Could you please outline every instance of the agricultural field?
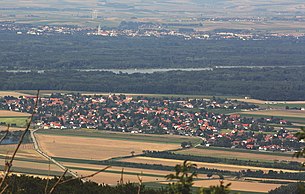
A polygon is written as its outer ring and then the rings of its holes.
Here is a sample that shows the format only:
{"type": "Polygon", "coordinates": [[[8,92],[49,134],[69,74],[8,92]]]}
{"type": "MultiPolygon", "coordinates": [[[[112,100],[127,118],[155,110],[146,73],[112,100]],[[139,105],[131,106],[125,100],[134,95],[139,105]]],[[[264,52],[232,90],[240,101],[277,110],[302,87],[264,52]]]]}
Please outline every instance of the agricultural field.
{"type": "MultiPolygon", "coordinates": [[[[181,143],[184,142],[191,142],[195,145],[201,143],[201,139],[196,137],[192,137],[172,135],[158,135],[140,134],[122,133],[118,132],[100,131],[84,129],[79,129],[81,130],[41,130],[37,133],[41,134],[57,136],[66,136],[71,137],[88,138],[98,138],[114,140],[118,140],[127,141],[135,143],[143,142],[157,144],[162,144],[165,149],[167,145],[171,145],[173,149],[179,148],[181,143]]],[[[146,149],[141,149],[144,150],[146,149]]]]}
{"type": "MultiPolygon", "coordinates": [[[[34,149],[32,144],[22,144],[17,154],[14,162],[13,163],[13,173],[20,174],[26,174],[35,176],[44,177],[44,178],[49,176],[51,177],[55,175],[58,176],[62,174],[64,172],[59,167],[51,163],[43,157],[38,154],[34,149]]],[[[11,155],[12,155],[16,147],[16,145],[0,145],[0,168],[3,169],[4,167],[5,161],[9,160],[11,155]]]]}
{"type": "MultiPolygon", "coordinates": [[[[255,167],[251,166],[233,165],[227,164],[211,163],[203,162],[189,161],[195,164],[200,168],[206,168],[224,170],[236,172],[238,172],[242,170],[247,170],[249,169],[254,171],[259,170],[263,170],[261,171],[267,172],[270,170],[276,171],[291,172],[298,172],[300,171],[290,170],[281,169],[269,168],[255,167]]],[[[175,165],[183,163],[183,160],[167,159],[160,158],[142,157],[132,157],[134,158],[123,159],[119,161],[135,163],[153,164],[157,164],[169,166],[173,166],[174,167],[175,165]]]]}
{"type": "Polygon", "coordinates": [[[188,155],[201,156],[212,156],[222,158],[238,159],[243,160],[247,160],[251,159],[264,162],[283,161],[295,161],[302,162],[302,160],[300,159],[294,158],[292,157],[293,153],[281,153],[263,152],[257,151],[239,150],[235,150],[223,148],[206,148],[202,147],[200,148],[193,148],[185,150],[177,151],[176,153],[188,155]]]}
{"type": "MultiPolygon", "coordinates": [[[[130,156],[132,151],[136,154],[141,154],[143,150],[159,150],[178,149],[180,146],[180,142],[188,138],[170,137],[166,137],[162,138],[158,136],[148,135],[136,135],[112,133],[99,133],[97,134],[84,131],[75,132],[76,136],[71,133],[63,131],[55,131],[56,134],[46,132],[45,130],[35,135],[39,143],[40,148],[47,154],[59,161],[66,166],[77,172],[78,174],[87,175],[106,167],[104,165],[90,164],[90,162],[125,156],[130,156]]],[[[128,182],[129,181],[138,182],[137,174],[142,174],[143,180],[144,182],[148,182],[164,180],[164,176],[169,173],[165,171],[151,170],[135,168],[124,168],[124,181],[128,182]]],[[[115,184],[120,180],[122,168],[118,167],[112,167],[104,173],[102,173],[92,178],[92,180],[102,183],[115,184]]]]}
{"type": "Polygon", "coordinates": [[[220,0],[216,3],[212,1],[184,0],[150,1],[132,0],[97,1],[91,0],[87,1],[71,0],[61,1],[55,0],[45,1],[47,0],[38,1],[24,1],[20,0],[14,1],[5,0],[1,2],[1,14],[4,20],[13,20],[24,23],[45,24],[65,24],[89,26],[95,26],[101,23],[106,26],[117,26],[123,20],[129,20],[150,22],[171,23],[194,24],[205,23],[199,30],[208,30],[232,28],[237,29],[244,29],[273,30],[279,32],[295,32],[297,28],[301,33],[304,30],[302,22],[291,22],[283,20],[279,21],[253,21],[249,20],[229,21],[207,21],[195,20],[192,18],[213,17],[221,18],[226,17],[235,17],[254,18],[261,17],[262,13],[266,17],[276,17],[279,13],[283,13],[283,17],[296,16],[303,17],[295,13],[302,13],[305,9],[302,2],[295,0],[289,2],[282,0],[266,2],[262,0],[256,1],[235,1],[220,0]],[[94,11],[98,17],[92,18],[92,17],[94,11]]]}
{"type": "Polygon", "coordinates": [[[261,111],[256,111],[242,112],[242,114],[250,115],[267,116],[274,116],[283,117],[300,118],[304,118],[305,120],[305,111],[299,110],[263,110],[261,111]]]}
{"type": "MultiPolygon", "coordinates": [[[[183,162],[182,160],[172,160],[137,156],[137,154],[141,154],[143,150],[175,150],[179,153],[189,152],[196,148],[178,151],[180,147],[180,143],[184,141],[198,141],[198,138],[175,136],[149,135],[137,134],[130,134],[107,132],[94,132],[90,130],[40,130],[35,135],[43,152],[49,155],[62,164],[80,175],[88,175],[106,167],[105,164],[98,164],[103,160],[107,160],[112,159],[119,162],[123,162],[123,166],[118,166],[114,165],[105,171],[90,179],[99,183],[116,184],[121,180],[122,169],[123,167],[123,182],[138,182],[137,175],[141,175],[143,182],[149,186],[167,184],[164,176],[170,173],[170,171],[159,170],[155,169],[144,169],[141,167],[124,167],[124,162],[137,164],[161,164],[167,166],[174,166],[183,162]],[[131,151],[134,151],[134,157],[132,157],[131,151]],[[123,156],[129,156],[126,158],[123,156]]],[[[256,185],[259,189],[252,189],[246,190],[244,187],[250,182],[238,181],[232,179],[236,185],[231,189],[239,191],[265,192],[281,185],[277,184],[263,184],[255,180],[251,181],[251,185],[256,185]]],[[[280,170],[254,167],[219,164],[200,162],[195,162],[199,167],[214,168],[225,170],[236,171],[246,169],[269,171],[267,170],[280,170]]],[[[196,180],[196,187],[207,186],[214,184],[215,182],[220,183],[216,180],[207,180],[207,174],[200,174],[196,180]]],[[[209,153],[210,156],[218,152],[209,153]]],[[[231,180],[230,177],[226,177],[226,180],[231,180]]]]}
{"type": "Polygon", "coordinates": [[[12,111],[0,110],[0,118],[11,118],[16,117],[14,118],[21,117],[28,117],[31,115],[27,113],[25,113],[12,111]]]}
{"type": "Polygon", "coordinates": [[[305,111],[301,110],[263,110],[259,111],[255,111],[239,112],[240,115],[250,117],[269,117],[273,116],[274,117],[278,117],[289,121],[295,123],[299,123],[304,124],[305,122],[305,111]]]}
{"type": "MultiPolygon", "coordinates": [[[[117,184],[118,181],[120,181],[122,174],[122,169],[123,171],[123,181],[124,183],[131,182],[139,182],[137,175],[141,176],[144,183],[147,182],[156,182],[165,181],[166,179],[164,178],[166,175],[171,173],[170,171],[154,170],[145,169],[137,168],[126,168],[111,166],[113,167],[108,168],[105,172],[99,174],[91,179],[89,179],[100,183],[104,183],[112,185],[117,184]]],[[[86,175],[91,174],[97,171],[106,167],[106,166],[102,165],[82,164],[69,163],[65,163],[65,166],[71,169],[77,173],[78,174],[86,175]]]]}
{"type": "Polygon", "coordinates": [[[305,101],[268,101],[256,99],[250,99],[252,98],[247,99],[243,98],[233,98],[230,100],[235,100],[245,102],[256,104],[260,104],[277,105],[290,105],[292,104],[305,105],[305,101]]]}
{"type": "MultiPolygon", "coordinates": [[[[18,128],[22,128],[22,127],[26,126],[27,121],[30,114],[18,112],[2,110],[0,110],[0,123],[5,123],[5,125],[8,124],[13,125],[14,129],[14,130],[18,130],[18,128]]],[[[5,126],[0,126],[0,128],[5,128],[5,126]]]]}
{"type": "MultiPolygon", "coordinates": [[[[253,192],[262,193],[267,193],[267,192],[280,186],[282,185],[278,184],[263,183],[255,182],[251,182],[239,181],[229,180],[225,180],[224,183],[226,184],[230,183],[233,184],[229,187],[233,190],[239,191],[243,191],[247,193],[253,192]]],[[[202,180],[200,181],[194,181],[194,186],[197,187],[207,187],[211,185],[215,185],[219,184],[219,180],[202,180]]]]}
{"type": "Polygon", "coordinates": [[[82,137],[73,137],[61,136],[57,135],[37,134],[37,139],[42,150],[44,150],[48,155],[53,156],[62,157],[83,159],[104,160],[109,159],[115,157],[126,156],[130,155],[132,151],[136,154],[141,154],[143,150],[159,150],[176,149],[181,146],[178,144],[167,144],[144,142],[140,142],[120,140],[114,140],[101,138],[97,138],[89,137],[90,138],[82,137]]]}
{"type": "Polygon", "coordinates": [[[15,91],[0,91],[0,97],[9,96],[19,97],[20,96],[26,96],[27,94],[15,91]]]}

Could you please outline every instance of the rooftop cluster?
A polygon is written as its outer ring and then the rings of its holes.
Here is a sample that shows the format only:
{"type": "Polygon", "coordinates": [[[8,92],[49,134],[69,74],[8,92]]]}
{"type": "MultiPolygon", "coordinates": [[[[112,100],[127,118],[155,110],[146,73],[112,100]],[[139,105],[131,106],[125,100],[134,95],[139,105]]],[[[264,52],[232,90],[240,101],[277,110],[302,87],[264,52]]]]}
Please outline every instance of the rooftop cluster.
{"type": "MultiPolygon", "coordinates": [[[[38,113],[35,117],[35,126],[46,129],[73,129],[86,128],[98,130],[106,130],[135,133],[166,134],[172,134],[201,137],[205,146],[215,146],[251,149],[288,151],[290,150],[299,149],[301,145],[291,132],[287,131],[284,126],[289,125],[291,122],[277,118],[250,118],[242,117],[238,114],[224,114],[221,112],[228,111],[258,109],[256,105],[225,99],[218,98],[206,99],[197,99],[166,97],[134,97],[122,95],[110,95],[106,96],[71,94],[53,94],[49,97],[41,98],[39,104],[38,113]],[[270,124],[282,125],[283,127],[279,128],[274,128],[270,124]]],[[[12,97],[5,97],[0,100],[0,109],[32,113],[35,99],[29,96],[16,98],[12,97]]]]}

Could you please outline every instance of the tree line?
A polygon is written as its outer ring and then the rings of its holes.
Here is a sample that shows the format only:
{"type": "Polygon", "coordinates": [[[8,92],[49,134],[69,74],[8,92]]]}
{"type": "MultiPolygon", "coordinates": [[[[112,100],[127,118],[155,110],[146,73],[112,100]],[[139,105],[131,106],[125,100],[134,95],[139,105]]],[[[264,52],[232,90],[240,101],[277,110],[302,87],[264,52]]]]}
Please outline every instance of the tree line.
{"type": "Polygon", "coordinates": [[[305,48],[304,39],[294,40],[287,39],[279,40],[245,41],[237,40],[186,40],[180,37],[169,37],[165,38],[147,37],[109,37],[78,35],[59,35],[45,36],[17,35],[14,33],[1,32],[0,47],[0,67],[7,69],[54,69],[58,68],[62,69],[95,68],[152,68],[203,67],[219,65],[224,66],[230,65],[237,66],[304,66],[305,56],[305,48]]]}
{"type": "Polygon", "coordinates": [[[24,73],[0,72],[0,90],[34,90],[38,89],[47,90],[61,90],[84,91],[127,93],[133,93],[170,94],[204,95],[239,96],[248,96],[259,99],[268,100],[305,100],[305,87],[304,83],[305,79],[303,75],[305,68],[278,68],[246,69],[242,69],[216,69],[212,71],[199,71],[189,72],[181,71],[161,72],[149,74],[142,74],[138,73],[132,74],[120,73],[122,74],[116,74],[109,72],[82,72],[70,70],[48,71],[41,73],[34,72],[24,73]]]}

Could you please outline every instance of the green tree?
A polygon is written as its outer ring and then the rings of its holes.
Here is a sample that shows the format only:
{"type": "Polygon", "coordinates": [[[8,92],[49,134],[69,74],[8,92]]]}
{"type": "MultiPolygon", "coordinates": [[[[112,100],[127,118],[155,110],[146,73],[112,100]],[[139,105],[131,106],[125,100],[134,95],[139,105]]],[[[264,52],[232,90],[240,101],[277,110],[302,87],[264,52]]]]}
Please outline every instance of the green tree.
{"type": "MultiPolygon", "coordinates": [[[[295,135],[298,139],[300,141],[305,140],[305,128],[303,127],[302,127],[300,132],[296,133],[296,135],[295,135]]],[[[301,158],[305,158],[305,148],[304,148],[299,151],[295,153],[294,154],[293,156],[298,158],[303,157],[301,158]]],[[[303,167],[305,163],[303,161],[303,167]]]]}
{"type": "Polygon", "coordinates": [[[193,170],[198,167],[196,166],[198,165],[190,163],[186,159],[181,166],[181,164],[177,164],[174,169],[175,171],[175,173],[170,174],[166,176],[167,180],[173,181],[177,181],[175,182],[170,184],[169,187],[169,193],[172,194],[190,194],[193,183],[194,178],[197,177],[197,172],[193,170]]]}
{"type": "Polygon", "coordinates": [[[220,185],[212,186],[211,186],[208,188],[202,188],[199,190],[199,194],[230,194],[230,190],[229,188],[231,184],[232,183],[229,183],[225,185],[224,182],[225,181],[220,181],[220,185]]]}

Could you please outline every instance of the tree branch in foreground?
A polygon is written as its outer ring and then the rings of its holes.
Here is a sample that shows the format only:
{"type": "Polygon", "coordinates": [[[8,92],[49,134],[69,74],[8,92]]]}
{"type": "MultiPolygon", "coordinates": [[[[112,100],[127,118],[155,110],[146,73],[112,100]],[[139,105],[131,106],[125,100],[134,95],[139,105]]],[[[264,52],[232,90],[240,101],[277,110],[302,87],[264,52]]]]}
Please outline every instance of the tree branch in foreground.
{"type": "MultiPolygon", "coordinates": [[[[1,189],[8,176],[11,171],[12,165],[16,155],[22,143],[27,132],[29,132],[31,126],[32,120],[33,122],[34,115],[36,112],[37,107],[39,99],[39,89],[37,92],[35,105],[34,105],[32,114],[31,115],[28,120],[26,128],[21,136],[16,148],[9,162],[6,163],[6,169],[4,173],[4,175],[0,183],[0,187],[1,189]]],[[[0,193],[3,193],[7,188],[7,186],[5,186],[1,191],[0,193]]]]}
{"type": "Polygon", "coordinates": [[[10,126],[11,125],[7,125],[7,129],[5,134],[0,140],[0,144],[2,144],[2,142],[7,136],[9,132],[10,126]]]}

